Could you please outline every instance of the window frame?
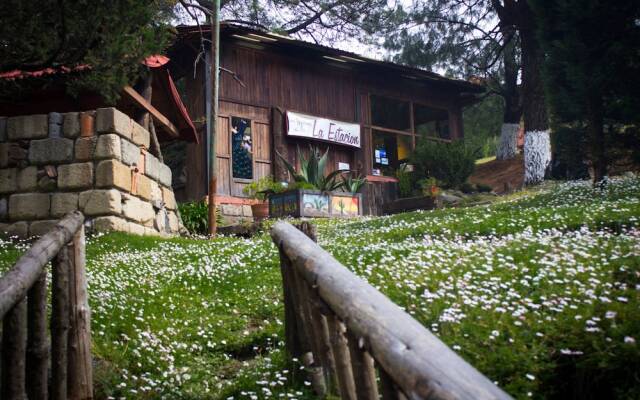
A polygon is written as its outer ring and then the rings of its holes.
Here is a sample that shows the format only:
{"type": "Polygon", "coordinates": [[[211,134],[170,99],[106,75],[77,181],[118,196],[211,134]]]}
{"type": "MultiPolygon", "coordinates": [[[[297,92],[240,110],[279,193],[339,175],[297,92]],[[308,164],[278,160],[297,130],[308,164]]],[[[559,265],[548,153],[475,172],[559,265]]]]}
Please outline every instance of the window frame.
{"type": "MultiPolygon", "coordinates": [[[[378,92],[373,92],[369,91],[367,94],[367,100],[368,104],[367,111],[367,123],[362,123],[363,133],[369,136],[369,143],[371,143],[370,155],[371,159],[370,168],[370,172],[372,175],[375,162],[373,144],[373,131],[375,130],[390,134],[403,135],[411,137],[411,151],[415,150],[419,136],[416,131],[415,120],[415,105],[443,110],[447,112],[449,129],[451,129],[452,115],[450,109],[445,107],[432,105],[422,101],[416,101],[410,98],[378,92]],[[378,126],[372,123],[372,117],[371,96],[385,97],[396,100],[409,103],[409,108],[410,130],[406,131],[378,126]]],[[[447,139],[431,136],[425,136],[425,140],[430,140],[438,142],[450,143],[454,140],[451,138],[447,139]]],[[[375,177],[392,178],[387,175],[381,175],[375,177]]]]}
{"type": "Polygon", "coordinates": [[[451,113],[448,108],[443,107],[435,106],[420,102],[412,102],[412,112],[413,128],[413,132],[416,137],[420,136],[415,130],[415,122],[414,105],[418,105],[418,106],[436,109],[445,111],[447,114],[447,122],[449,133],[449,139],[443,138],[436,136],[425,136],[426,139],[441,142],[450,143],[454,140],[451,137],[451,113]]]}

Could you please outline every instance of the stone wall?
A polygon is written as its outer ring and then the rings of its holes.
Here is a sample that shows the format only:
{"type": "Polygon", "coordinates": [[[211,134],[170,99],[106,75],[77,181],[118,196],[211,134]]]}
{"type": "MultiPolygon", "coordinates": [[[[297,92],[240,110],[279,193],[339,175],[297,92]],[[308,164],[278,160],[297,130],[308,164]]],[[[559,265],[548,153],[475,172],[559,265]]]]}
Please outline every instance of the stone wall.
{"type": "Polygon", "coordinates": [[[177,233],[180,227],[175,198],[171,188],[172,176],[170,168],[149,153],[150,133],[116,108],[103,108],[95,111],[76,113],[20,116],[7,118],[0,117],[0,232],[24,237],[41,235],[50,229],[58,219],[73,210],[80,210],[86,215],[88,228],[98,231],[116,230],[142,235],[169,235],[177,233]]]}

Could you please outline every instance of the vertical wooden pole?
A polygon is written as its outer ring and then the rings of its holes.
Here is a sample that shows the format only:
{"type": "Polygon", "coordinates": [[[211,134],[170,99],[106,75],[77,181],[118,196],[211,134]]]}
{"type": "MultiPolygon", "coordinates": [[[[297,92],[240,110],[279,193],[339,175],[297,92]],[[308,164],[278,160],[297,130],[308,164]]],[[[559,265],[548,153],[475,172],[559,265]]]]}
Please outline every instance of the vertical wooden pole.
{"type": "Polygon", "coordinates": [[[27,302],[27,356],[26,363],[28,378],[27,394],[30,400],[46,400],[48,397],[48,363],[49,359],[48,346],[47,317],[47,276],[45,271],[41,276],[34,284],[28,293],[27,302]]]}
{"type": "Polygon", "coordinates": [[[69,298],[70,302],[69,319],[69,331],[68,342],[69,346],[68,363],[68,393],[69,399],[78,400],[93,399],[93,384],[91,349],[90,311],[88,302],[86,269],[85,240],[84,229],[82,225],[74,236],[70,249],[70,256],[69,298]]]}
{"type": "Polygon", "coordinates": [[[320,311],[320,300],[306,282],[302,278],[303,296],[308,304],[311,325],[317,344],[317,353],[314,357],[318,358],[322,365],[326,383],[328,389],[331,390],[332,386],[332,380],[335,379],[336,371],[334,358],[331,345],[330,332],[327,319],[320,311]]]}
{"type": "Polygon", "coordinates": [[[328,317],[329,328],[331,337],[331,342],[335,364],[337,381],[341,399],[346,400],[356,400],[356,395],[355,386],[350,362],[349,351],[347,344],[347,340],[344,334],[346,330],[343,323],[339,320],[337,316],[333,315],[328,317]]]}
{"type": "Polygon", "coordinates": [[[362,399],[377,400],[379,396],[376,379],[376,374],[374,366],[374,360],[364,348],[360,348],[357,338],[351,332],[347,332],[347,336],[350,356],[356,391],[358,399],[362,399]]]}
{"type": "Polygon", "coordinates": [[[309,303],[304,285],[306,284],[294,268],[292,268],[292,274],[298,297],[298,305],[303,327],[311,350],[313,363],[310,365],[305,365],[310,371],[312,383],[314,386],[314,390],[318,396],[323,397],[327,391],[327,383],[325,379],[323,368],[323,360],[321,340],[319,336],[320,332],[316,330],[316,326],[313,322],[309,303]]]}
{"type": "Polygon", "coordinates": [[[150,142],[151,148],[155,152],[158,159],[161,163],[164,163],[164,158],[163,158],[161,146],[158,139],[153,119],[149,116],[149,122],[150,142]]]}
{"type": "Polygon", "coordinates": [[[210,130],[210,143],[209,166],[210,169],[208,202],[209,206],[208,212],[209,234],[211,237],[215,237],[217,232],[216,210],[217,172],[217,162],[216,147],[217,125],[219,104],[219,69],[220,65],[219,52],[220,43],[219,39],[220,23],[220,0],[213,0],[213,7],[211,17],[211,55],[212,59],[211,68],[212,96],[210,130]]]}
{"type": "Polygon", "coordinates": [[[70,251],[69,247],[65,245],[61,249],[57,256],[53,261],[52,295],[51,334],[52,359],[51,400],[67,400],[67,357],[69,322],[69,291],[70,251]]]}
{"type": "MultiPolygon", "coordinates": [[[[149,131],[150,135],[150,149],[153,155],[154,155],[162,162],[164,162],[154,123],[150,113],[143,109],[138,109],[134,114],[134,120],[141,126],[149,131]]],[[[153,92],[153,73],[150,67],[145,67],[145,74],[139,83],[133,88],[146,100],[151,104],[153,92]]]]}
{"type": "MultiPolygon", "coordinates": [[[[298,278],[301,283],[302,297],[307,301],[312,328],[316,336],[317,350],[315,357],[323,366],[323,373],[328,391],[335,391],[336,367],[330,337],[330,329],[328,324],[327,317],[332,312],[325,306],[323,307],[322,301],[319,297],[304,279],[298,278]]],[[[317,242],[317,234],[316,227],[309,222],[304,221],[295,226],[308,237],[315,242],[317,242]]]]}
{"type": "Polygon", "coordinates": [[[299,319],[296,310],[295,295],[295,291],[293,279],[291,275],[291,266],[287,257],[280,248],[280,265],[282,278],[285,318],[285,341],[287,350],[290,356],[296,358],[300,358],[303,354],[302,343],[301,343],[303,332],[301,328],[299,319]]]}
{"type": "Polygon", "coordinates": [[[273,141],[273,148],[274,150],[272,156],[273,174],[276,181],[281,182],[285,182],[289,181],[288,171],[287,170],[282,162],[276,154],[279,154],[286,159],[288,159],[288,152],[284,129],[284,111],[277,107],[272,107],[272,126],[271,126],[273,141]]]}
{"type": "Polygon", "coordinates": [[[0,398],[7,399],[26,400],[26,386],[25,382],[27,329],[26,324],[26,299],[23,299],[6,313],[3,320],[2,333],[1,388],[0,398]]]}
{"type": "MultiPolygon", "coordinates": [[[[145,65],[143,75],[134,87],[135,91],[139,93],[143,98],[149,102],[151,102],[152,94],[152,84],[153,76],[151,70],[148,66],[145,65]]],[[[138,108],[134,113],[133,117],[136,123],[148,130],[149,128],[148,123],[149,125],[150,116],[148,112],[142,108],[138,108]]]]}

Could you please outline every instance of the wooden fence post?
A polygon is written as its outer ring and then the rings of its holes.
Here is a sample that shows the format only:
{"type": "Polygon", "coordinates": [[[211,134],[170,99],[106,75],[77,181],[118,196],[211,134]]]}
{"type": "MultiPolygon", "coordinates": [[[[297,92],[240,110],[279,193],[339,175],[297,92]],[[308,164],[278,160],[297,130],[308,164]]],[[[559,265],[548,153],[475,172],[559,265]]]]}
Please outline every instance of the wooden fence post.
{"type": "Polygon", "coordinates": [[[373,358],[370,355],[365,348],[361,348],[358,340],[351,331],[347,331],[347,336],[350,356],[356,391],[358,399],[362,399],[377,400],[379,397],[373,358]]]}
{"type": "Polygon", "coordinates": [[[299,358],[304,354],[303,349],[302,340],[303,330],[300,324],[301,322],[298,317],[296,310],[296,303],[293,278],[291,276],[291,264],[280,249],[280,266],[282,278],[284,310],[285,314],[285,340],[286,348],[290,356],[295,358],[299,358]]]}
{"type": "Polygon", "coordinates": [[[347,345],[347,340],[344,334],[346,330],[345,325],[334,315],[328,316],[329,329],[331,337],[331,342],[335,363],[336,375],[341,399],[346,400],[355,400],[356,396],[355,385],[352,372],[348,346],[347,345]]]}
{"type": "Polygon", "coordinates": [[[382,400],[399,400],[399,394],[397,389],[394,384],[392,379],[386,372],[383,368],[379,367],[378,369],[380,377],[380,384],[381,388],[382,400]]]}
{"type": "Polygon", "coordinates": [[[297,229],[298,229],[302,232],[313,241],[317,243],[317,231],[315,226],[311,223],[307,221],[303,221],[298,224],[295,225],[297,229]]]}
{"type": "Polygon", "coordinates": [[[2,371],[1,382],[2,390],[0,394],[0,398],[5,399],[26,400],[26,394],[25,374],[26,370],[26,342],[27,338],[26,325],[26,299],[23,299],[7,312],[3,320],[2,333],[2,361],[1,365],[2,371]]]}
{"type": "MultiPolygon", "coordinates": [[[[386,375],[382,375],[383,397],[388,398],[408,398],[511,399],[507,394],[467,363],[416,320],[376,289],[347,269],[327,252],[305,237],[304,233],[285,222],[278,222],[272,227],[271,236],[290,261],[298,280],[309,284],[331,311],[328,319],[333,351],[341,397],[345,399],[357,398],[353,376],[353,366],[363,365],[366,370],[358,381],[369,385],[369,395],[364,396],[361,390],[361,397],[370,398],[374,389],[374,373],[369,356],[375,355],[375,362],[386,375]],[[348,325],[350,331],[364,335],[371,353],[367,354],[358,347],[353,353],[362,357],[351,360],[343,321],[348,325]]],[[[315,344],[314,349],[316,355],[321,347],[315,344]]],[[[311,315],[307,310],[306,319],[311,315]]]]}
{"type": "MultiPolygon", "coordinates": [[[[328,390],[331,391],[333,379],[335,379],[335,363],[331,346],[330,335],[327,319],[320,310],[322,306],[319,299],[304,279],[300,277],[303,296],[307,301],[310,314],[310,320],[313,331],[317,336],[318,354],[317,356],[321,362],[328,390]]],[[[327,314],[328,309],[323,312],[327,314]]]]}
{"type": "Polygon", "coordinates": [[[77,400],[93,399],[93,385],[91,345],[90,311],[88,301],[87,289],[85,243],[84,227],[82,225],[74,236],[72,243],[69,247],[71,257],[70,261],[69,298],[70,303],[69,314],[69,333],[68,342],[69,346],[68,365],[68,399],[77,400]]]}
{"type": "Polygon", "coordinates": [[[64,245],[52,263],[53,267],[52,298],[51,330],[52,362],[51,396],[52,400],[67,400],[67,357],[69,322],[69,291],[70,251],[69,246],[64,245]]]}
{"type": "Polygon", "coordinates": [[[298,306],[301,317],[303,328],[311,350],[313,363],[310,365],[305,365],[311,372],[311,379],[314,386],[314,390],[318,396],[323,397],[327,391],[327,383],[325,379],[325,373],[323,369],[325,364],[324,355],[321,351],[322,347],[320,335],[320,331],[315,329],[318,327],[314,324],[311,312],[311,308],[305,288],[306,284],[302,278],[295,269],[291,268],[291,271],[296,289],[298,300],[298,306]]]}
{"type": "Polygon", "coordinates": [[[27,358],[26,362],[28,379],[27,391],[29,400],[46,400],[48,396],[48,362],[49,358],[48,347],[47,316],[47,275],[45,270],[28,292],[27,301],[27,358]]]}

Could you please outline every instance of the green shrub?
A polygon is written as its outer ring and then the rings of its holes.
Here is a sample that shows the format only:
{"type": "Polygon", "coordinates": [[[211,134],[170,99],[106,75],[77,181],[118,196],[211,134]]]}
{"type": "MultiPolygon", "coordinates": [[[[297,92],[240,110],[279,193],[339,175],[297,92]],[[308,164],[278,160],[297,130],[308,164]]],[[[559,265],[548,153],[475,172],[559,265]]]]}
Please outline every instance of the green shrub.
{"type": "Polygon", "coordinates": [[[243,188],[243,193],[251,198],[253,198],[261,201],[265,201],[270,193],[279,193],[287,190],[287,187],[282,184],[281,182],[277,182],[273,180],[272,176],[266,176],[256,181],[254,181],[243,188]]]}
{"type": "Polygon", "coordinates": [[[419,177],[434,177],[446,187],[457,187],[466,181],[473,172],[475,167],[475,161],[479,153],[478,150],[466,145],[463,141],[455,141],[451,143],[445,143],[422,139],[418,144],[412,157],[412,162],[419,177]]]}
{"type": "Polygon", "coordinates": [[[476,186],[478,191],[482,193],[489,193],[493,191],[493,188],[489,185],[481,183],[478,183],[476,186]]]}
{"type": "Polygon", "coordinates": [[[429,197],[437,197],[440,192],[440,188],[438,187],[438,183],[436,179],[431,177],[420,180],[418,183],[420,188],[423,195],[429,197]]]}
{"type": "Polygon", "coordinates": [[[398,179],[398,183],[399,197],[403,198],[412,197],[414,190],[414,184],[412,176],[412,172],[408,170],[406,164],[403,164],[396,172],[396,178],[398,179]]]}
{"type": "Polygon", "coordinates": [[[587,144],[585,139],[587,135],[586,129],[578,124],[564,124],[556,127],[551,135],[552,147],[554,154],[551,171],[553,179],[563,179],[567,180],[574,179],[583,179],[589,177],[588,169],[585,162],[588,157],[586,148],[587,144]]]}
{"type": "Polygon", "coordinates": [[[341,176],[341,181],[342,189],[346,192],[354,194],[358,193],[360,191],[367,181],[366,178],[360,175],[356,176],[354,172],[341,176]]]}
{"type": "Polygon", "coordinates": [[[477,191],[476,186],[468,182],[464,182],[464,183],[460,185],[460,189],[463,193],[468,194],[469,194],[473,193],[477,191]]]}
{"type": "Polygon", "coordinates": [[[288,190],[317,190],[317,189],[312,183],[300,181],[301,182],[293,182],[288,184],[287,189],[288,190]]]}
{"type": "MultiPolygon", "coordinates": [[[[196,202],[179,203],[178,207],[182,220],[183,224],[188,231],[193,234],[201,234],[205,235],[208,234],[208,205],[203,201],[196,202]]],[[[222,223],[222,217],[218,208],[216,208],[216,219],[219,225],[222,223]]]]}
{"type": "Polygon", "coordinates": [[[499,137],[494,135],[482,136],[465,136],[464,141],[469,147],[478,149],[478,158],[484,158],[488,157],[495,156],[497,152],[497,148],[499,141],[499,137]]]}

